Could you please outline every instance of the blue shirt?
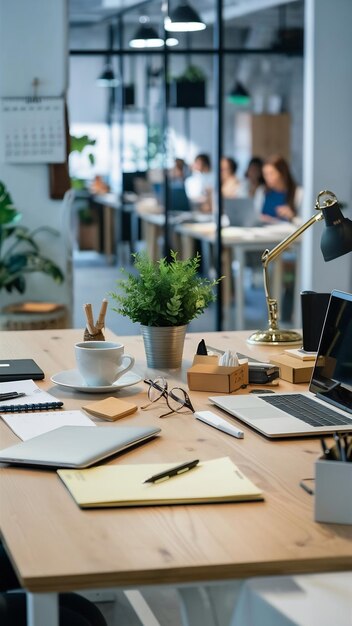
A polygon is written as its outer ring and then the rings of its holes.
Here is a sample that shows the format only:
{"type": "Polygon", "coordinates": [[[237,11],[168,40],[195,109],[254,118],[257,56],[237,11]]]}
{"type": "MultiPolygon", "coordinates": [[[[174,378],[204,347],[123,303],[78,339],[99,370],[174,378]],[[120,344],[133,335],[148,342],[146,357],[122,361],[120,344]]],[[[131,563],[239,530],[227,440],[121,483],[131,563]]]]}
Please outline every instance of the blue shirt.
{"type": "Polygon", "coordinates": [[[262,210],[262,214],[270,216],[277,219],[284,219],[277,216],[276,210],[278,206],[287,205],[287,192],[281,192],[270,190],[266,194],[262,210]]]}

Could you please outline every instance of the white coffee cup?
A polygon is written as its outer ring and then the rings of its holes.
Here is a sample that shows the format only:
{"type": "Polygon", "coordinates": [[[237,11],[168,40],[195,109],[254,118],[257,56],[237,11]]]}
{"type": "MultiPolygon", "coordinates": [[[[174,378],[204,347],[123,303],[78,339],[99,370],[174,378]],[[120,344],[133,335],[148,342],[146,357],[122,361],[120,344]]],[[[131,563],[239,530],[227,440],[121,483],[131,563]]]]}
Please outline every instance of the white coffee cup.
{"type": "Polygon", "coordinates": [[[123,344],[106,341],[87,341],[75,344],[75,353],[77,365],[79,371],[88,386],[107,386],[111,385],[124,374],[132,368],[136,360],[131,355],[124,355],[124,348],[123,344]]]}

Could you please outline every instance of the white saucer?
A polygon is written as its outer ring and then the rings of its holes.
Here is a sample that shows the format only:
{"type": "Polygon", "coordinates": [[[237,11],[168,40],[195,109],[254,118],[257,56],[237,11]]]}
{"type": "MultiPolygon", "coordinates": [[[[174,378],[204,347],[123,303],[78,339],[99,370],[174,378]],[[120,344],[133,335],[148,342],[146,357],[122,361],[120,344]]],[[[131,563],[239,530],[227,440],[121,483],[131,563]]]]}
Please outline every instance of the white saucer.
{"type": "Polygon", "coordinates": [[[122,388],[134,385],[141,381],[142,377],[131,371],[122,376],[111,385],[103,386],[88,386],[77,369],[73,369],[71,370],[66,370],[58,373],[51,377],[51,381],[60,386],[78,391],[89,393],[114,393],[122,388]]]}

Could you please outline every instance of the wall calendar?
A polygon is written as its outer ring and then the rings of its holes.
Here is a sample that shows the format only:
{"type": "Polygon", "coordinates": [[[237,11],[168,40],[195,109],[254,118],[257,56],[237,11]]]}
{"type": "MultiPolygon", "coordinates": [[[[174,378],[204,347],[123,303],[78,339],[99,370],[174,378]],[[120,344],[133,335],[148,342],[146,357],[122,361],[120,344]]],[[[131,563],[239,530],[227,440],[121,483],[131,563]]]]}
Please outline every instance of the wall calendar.
{"type": "Polygon", "coordinates": [[[53,97],[32,98],[2,98],[1,105],[1,142],[2,160],[8,163],[61,163],[66,161],[66,141],[64,107],[64,99],[53,97]]]}

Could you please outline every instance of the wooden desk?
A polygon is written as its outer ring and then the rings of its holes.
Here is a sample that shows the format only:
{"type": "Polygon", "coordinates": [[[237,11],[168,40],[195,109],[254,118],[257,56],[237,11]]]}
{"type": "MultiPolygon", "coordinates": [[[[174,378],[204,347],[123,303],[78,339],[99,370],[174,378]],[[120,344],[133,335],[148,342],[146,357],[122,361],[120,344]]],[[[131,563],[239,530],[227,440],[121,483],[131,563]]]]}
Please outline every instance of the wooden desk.
{"type": "MultiPolygon", "coordinates": [[[[164,406],[156,406],[148,411],[140,411],[115,424],[158,424],[162,429],[161,436],[114,459],[111,463],[181,462],[190,457],[209,459],[227,455],[264,491],[265,501],[257,503],[175,506],[80,511],[54,471],[5,467],[1,469],[0,496],[0,525],[3,540],[22,583],[29,592],[29,626],[48,624],[56,626],[56,592],[67,590],[136,585],[189,583],[260,576],[344,570],[352,570],[352,527],[313,523],[313,499],[299,487],[300,479],[313,476],[314,461],[321,452],[317,438],[271,442],[244,425],[244,440],[237,440],[198,422],[190,414],[170,416],[161,421],[158,417],[164,406]],[[42,610],[46,610],[44,621],[42,610]]],[[[73,343],[81,339],[82,330],[0,332],[1,354],[11,358],[34,358],[46,373],[46,380],[38,384],[65,402],[65,408],[78,408],[88,401],[103,397],[66,391],[50,383],[50,376],[59,371],[74,367],[73,343]]],[[[251,346],[245,343],[247,332],[223,332],[202,334],[209,344],[221,348],[232,348],[246,354],[266,359],[278,352],[277,348],[251,346]]],[[[124,337],[126,351],[136,357],[135,370],[143,376],[157,376],[160,372],[146,368],[142,337],[124,337]]],[[[185,342],[184,369],[166,374],[170,384],[185,384],[186,374],[201,335],[188,334],[185,342]]],[[[140,407],[146,398],[145,384],[141,384],[119,391],[119,398],[133,398],[140,407]]],[[[195,409],[210,408],[208,393],[190,392],[195,409]]],[[[16,436],[1,422],[0,427],[0,447],[16,442],[16,436]]],[[[305,385],[291,385],[282,381],[281,390],[305,390],[305,385]]]]}

